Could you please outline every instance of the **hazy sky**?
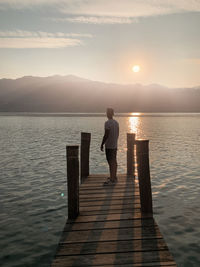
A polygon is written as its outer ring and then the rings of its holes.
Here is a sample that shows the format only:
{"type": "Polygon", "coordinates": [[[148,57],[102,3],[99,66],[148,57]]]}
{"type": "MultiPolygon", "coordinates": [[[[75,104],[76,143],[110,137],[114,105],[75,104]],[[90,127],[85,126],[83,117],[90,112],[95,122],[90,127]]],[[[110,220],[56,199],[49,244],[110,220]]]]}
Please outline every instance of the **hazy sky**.
{"type": "Polygon", "coordinates": [[[27,75],[42,76],[48,76],[57,74],[64,75],[73,74],[85,78],[107,82],[126,83],[139,83],[146,84],[157,83],[171,87],[190,87],[200,85],[200,0],[0,0],[0,78],[15,78],[27,75]],[[139,65],[141,69],[137,74],[132,71],[132,65],[139,65]]]}

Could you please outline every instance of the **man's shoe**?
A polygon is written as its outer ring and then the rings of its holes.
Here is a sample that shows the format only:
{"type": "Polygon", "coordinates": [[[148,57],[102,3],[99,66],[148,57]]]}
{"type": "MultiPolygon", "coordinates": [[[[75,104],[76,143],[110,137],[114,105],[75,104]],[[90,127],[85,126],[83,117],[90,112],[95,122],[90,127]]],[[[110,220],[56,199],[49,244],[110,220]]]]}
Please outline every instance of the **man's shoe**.
{"type": "Polygon", "coordinates": [[[117,180],[116,178],[114,181],[109,178],[111,177],[107,178],[107,181],[106,181],[102,184],[106,186],[107,185],[112,185],[116,184],[117,180]]]}

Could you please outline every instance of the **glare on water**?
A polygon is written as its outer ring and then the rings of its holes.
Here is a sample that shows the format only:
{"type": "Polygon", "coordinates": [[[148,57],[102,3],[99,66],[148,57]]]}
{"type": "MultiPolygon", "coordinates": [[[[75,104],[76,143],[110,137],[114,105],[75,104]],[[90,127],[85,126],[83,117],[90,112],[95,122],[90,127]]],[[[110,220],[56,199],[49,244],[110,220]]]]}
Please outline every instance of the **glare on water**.
{"type": "MultiPolygon", "coordinates": [[[[105,154],[99,150],[104,128],[105,117],[72,117],[66,116],[58,117],[41,115],[37,117],[31,116],[14,116],[0,116],[0,130],[1,134],[0,145],[0,170],[1,174],[0,201],[1,212],[0,229],[0,262],[4,262],[6,266],[13,266],[17,259],[19,266],[48,266],[54,254],[66,219],[67,209],[66,160],[66,145],[80,144],[80,131],[91,132],[92,136],[90,154],[90,173],[104,173],[108,171],[105,154]]],[[[126,132],[136,133],[136,137],[150,139],[150,161],[154,211],[154,215],[174,257],[179,266],[200,266],[199,250],[200,252],[199,238],[200,228],[199,224],[200,204],[199,194],[200,188],[199,180],[200,166],[199,162],[200,154],[199,146],[200,140],[200,115],[176,114],[148,114],[132,113],[125,117],[115,116],[120,125],[120,134],[118,152],[118,172],[126,173],[126,132]]]]}

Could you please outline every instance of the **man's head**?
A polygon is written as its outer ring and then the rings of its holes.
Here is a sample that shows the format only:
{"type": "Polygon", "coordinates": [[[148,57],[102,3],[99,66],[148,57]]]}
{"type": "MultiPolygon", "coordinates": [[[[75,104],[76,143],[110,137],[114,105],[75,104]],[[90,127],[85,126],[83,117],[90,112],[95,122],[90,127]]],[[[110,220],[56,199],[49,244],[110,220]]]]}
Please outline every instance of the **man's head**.
{"type": "Polygon", "coordinates": [[[112,119],[114,115],[114,110],[111,108],[107,108],[107,112],[106,112],[108,119],[112,119]]]}

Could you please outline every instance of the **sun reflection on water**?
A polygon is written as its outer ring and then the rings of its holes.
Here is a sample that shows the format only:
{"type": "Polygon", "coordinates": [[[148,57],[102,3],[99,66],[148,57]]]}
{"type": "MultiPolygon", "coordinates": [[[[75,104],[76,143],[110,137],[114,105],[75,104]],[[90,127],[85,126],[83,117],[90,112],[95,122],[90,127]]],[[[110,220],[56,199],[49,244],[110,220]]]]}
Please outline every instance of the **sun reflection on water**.
{"type": "Polygon", "coordinates": [[[128,123],[129,129],[131,133],[135,133],[137,135],[139,131],[139,127],[141,118],[138,116],[142,113],[130,113],[131,117],[128,118],[128,123]]]}

